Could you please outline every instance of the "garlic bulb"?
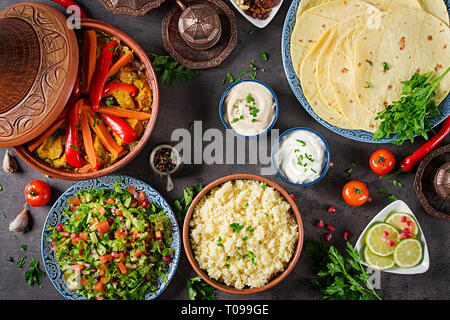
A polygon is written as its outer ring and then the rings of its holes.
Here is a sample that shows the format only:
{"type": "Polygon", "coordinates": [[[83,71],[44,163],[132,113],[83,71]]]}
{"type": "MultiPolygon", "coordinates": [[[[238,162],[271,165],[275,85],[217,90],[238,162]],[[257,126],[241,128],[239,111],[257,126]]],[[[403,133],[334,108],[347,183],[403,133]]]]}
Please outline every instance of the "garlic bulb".
{"type": "Polygon", "coordinates": [[[7,150],[4,157],[3,162],[2,169],[7,173],[11,174],[17,171],[18,167],[18,165],[15,159],[7,150]]]}
{"type": "Polygon", "coordinates": [[[9,231],[18,232],[24,232],[28,225],[29,219],[27,211],[27,204],[25,204],[24,208],[14,220],[10,223],[9,227],[9,231]]]}

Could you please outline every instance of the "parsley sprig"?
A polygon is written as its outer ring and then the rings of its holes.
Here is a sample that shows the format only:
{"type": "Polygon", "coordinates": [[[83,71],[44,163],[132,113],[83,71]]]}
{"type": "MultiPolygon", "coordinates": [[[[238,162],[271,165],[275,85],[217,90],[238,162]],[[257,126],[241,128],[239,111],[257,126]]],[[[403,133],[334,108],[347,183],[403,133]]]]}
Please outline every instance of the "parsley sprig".
{"type": "Polygon", "coordinates": [[[199,184],[191,187],[184,188],[183,191],[183,196],[174,201],[174,212],[178,221],[183,221],[184,217],[186,214],[189,207],[193,200],[203,188],[203,185],[199,184]]]}
{"type": "Polygon", "coordinates": [[[305,242],[305,247],[309,256],[313,259],[318,270],[317,274],[318,278],[311,281],[313,286],[323,292],[323,300],[368,300],[381,299],[372,287],[368,286],[368,280],[369,276],[361,262],[360,254],[347,242],[346,252],[349,258],[345,258],[336,247],[332,246],[327,248],[323,240],[319,241],[309,240],[305,242]]]}
{"type": "Polygon", "coordinates": [[[413,144],[415,135],[423,136],[428,141],[428,136],[427,131],[432,129],[433,125],[430,119],[442,116],[434,99],[436,95],[436,90],[443,78],[450,72],[450,67],[439,77],[434,77],[434,72],[431,71],[422,75],[415,73],[410,80],[401,82],[403,84],[402,93],[400,100],[394,102],[378,114],[375,120],[383,120],[374,136],[374,140],[379,140],[392,134],[398,134],[395,141],[393,143],[399,145],[404,143],[408,138],[413,144]]]}
{"type": "Polygon", "coordinates": [[[177,273],[185,279],[188,289],[188,295],[190,300],[216,300],[216,295],[213,287],[208,284],[199,276],[193,277],[194,278],[189,278],[181,272],[177,271],[177,273]]]}
{"type": "Polygon", "coordinates": [[[167,86],[171,86],[174,80],[181,82],[187,82],[185,81],[196,79],[199,75],[199,71],[192,70],[187,68],[182,65],[172,57],[167,55],[159,55],[152,53],[148,53],[156,74],[163,84],[167,86]]]}

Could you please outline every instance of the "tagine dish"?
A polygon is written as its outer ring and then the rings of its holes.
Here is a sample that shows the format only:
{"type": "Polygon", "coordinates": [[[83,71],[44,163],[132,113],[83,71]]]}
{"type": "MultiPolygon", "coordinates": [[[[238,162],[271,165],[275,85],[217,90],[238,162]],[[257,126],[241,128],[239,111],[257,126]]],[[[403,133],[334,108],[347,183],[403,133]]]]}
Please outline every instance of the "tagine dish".
{"type": "Polygon", "coordinates": [[[132,50],[116,37],[110,35],[98,30],[86,29],[81,32],[82,36],[78,36],[81,60],[77,80],[70,99],[63,112],[47,131],[27,145],[28,150],[47,163],[53,168],[80,173],[94,172],[112,165],[134,148],[143,134],[151,115],[152,101],[152,91],[143,65],[135,56],[132,50]]]}

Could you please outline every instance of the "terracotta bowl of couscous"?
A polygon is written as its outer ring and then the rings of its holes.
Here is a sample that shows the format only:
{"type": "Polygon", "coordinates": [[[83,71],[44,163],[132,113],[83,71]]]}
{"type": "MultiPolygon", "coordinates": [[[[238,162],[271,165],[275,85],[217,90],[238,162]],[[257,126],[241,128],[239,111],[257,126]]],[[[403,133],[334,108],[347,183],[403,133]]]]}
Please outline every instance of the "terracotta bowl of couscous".
{"type": "Polygon", "coordinates": [[[224,177],[212,182],[199,193],[190,206],[185,219],[183,229],[183,239],[185,252],[190,263],[198,275],[210,285],[224,292],[235,294],[251,294],[265,291],[279,284],[294,268],[299,258],[303,243],[303,225],[300,213],[292,197],[278,185],[267,179],[259,176],[246,174],[238,174],[224,177]]]}

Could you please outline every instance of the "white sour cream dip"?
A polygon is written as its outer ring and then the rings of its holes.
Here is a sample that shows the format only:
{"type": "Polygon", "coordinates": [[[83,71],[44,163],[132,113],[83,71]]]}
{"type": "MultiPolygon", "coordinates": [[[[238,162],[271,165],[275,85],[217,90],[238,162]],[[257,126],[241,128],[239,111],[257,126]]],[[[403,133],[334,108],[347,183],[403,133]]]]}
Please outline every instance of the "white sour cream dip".
{"type": "Polygon", "coordinates": [[[276,164],[281,174],[289,181],[296,184],[305,184],[314,181],[319,178],[323,171],[326,163],[326,148],[322,139],[313,132],[305,130],[295,130],[282,138],[276,152],[276,164]]]}
{"type": "Polygon", "coordinates": [[[240,135],[247,136],[254,136],[262,133],[270,126],[274,119],[275,113],[275,102],[272,93],[263,85],[259,83],[250,81],[244,81],[231,88],[224,102],[224,118],[234,132],[240,135]]]}

